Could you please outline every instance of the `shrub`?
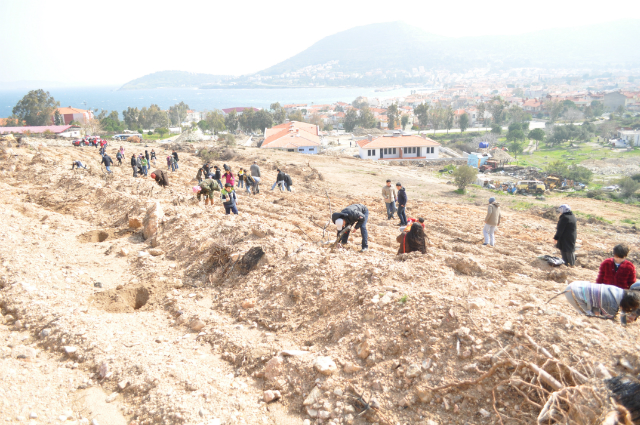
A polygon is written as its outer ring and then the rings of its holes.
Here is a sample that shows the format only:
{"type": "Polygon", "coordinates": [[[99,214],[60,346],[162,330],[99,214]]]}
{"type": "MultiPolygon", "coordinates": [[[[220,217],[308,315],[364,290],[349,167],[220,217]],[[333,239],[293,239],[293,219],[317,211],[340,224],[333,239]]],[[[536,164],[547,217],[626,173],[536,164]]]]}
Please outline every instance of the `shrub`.
{"type": "Polygon", "coordinates": [[[465,187],[470,184],[476,180],[477,173],[477,169],[467,165],[463,165],[456,168],[453,173],[454,182],[458,188],[462,191],[464,191],[465,187]]]}
{"type": "Polygon", "coordinates": [[[640,174],[636,174],[632,176],[631,175],[631,179],[633,179],[635,181],[640,182],[640,174]]]}
{"type": "Polygon", "coordinates": [[[626,198],[631,197],[634,193],[640,189],[640,182],[636,181],[630,177],[625,177],[619,181],[618,185],[620,186],[621,194],[626,198]]]}
{"type": "Polygon", "coordinates": [[[588,184],[591,180],[593,176],[593,172],[586,167],[575,165],[571,165],[568,170],[567,177],[575,182],[579,182],[581,183],[588,184]]]}
{"type": "Polygon", "coordinates": [[[606,193],[600,189],[595,189],[587,192],[586,193],[586,197],[589,198],[599,199],[605,197],[606,195],[606,193]]]}

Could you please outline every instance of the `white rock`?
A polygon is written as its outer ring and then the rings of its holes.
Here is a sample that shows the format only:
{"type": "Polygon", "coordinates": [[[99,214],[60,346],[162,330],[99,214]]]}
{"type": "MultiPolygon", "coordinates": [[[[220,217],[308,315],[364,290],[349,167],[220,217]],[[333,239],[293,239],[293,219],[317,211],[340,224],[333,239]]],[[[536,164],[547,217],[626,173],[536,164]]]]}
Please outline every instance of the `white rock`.
{"type": "Polygon", "coordinates": [[[316,403],[320,398],[322,394],[321,390],[317,387],[314,387],[309,394],[305,399],[303,403],[304,406],[310,406],[316,403]]]}
{"type": "Polygon", "coordinates": [[[38,416],[36,412],[31,412],[29,417],[31,418],[29,419],[37,419],[38,416]]]}
{"type": "Polygon", "coordinates": [[[77,347],[69,346],[64,346],[63,348],[66,354],[72,354],[76,352],[77,352],[77,347]]]}
{"type": "Polygon", "coordinates": [[[411,364],[407,369],[405,373],[405,377],[410,378],[414,378],[420,375],[421,373],[421,366],[417,364],[411,364]]]}
{"type": "Polygon", "coordinates": [[[314,362],[313,367],[319,372],[324,375],[330,375],[334,373],[337,369],[335,362],[329,357],[321,357],[316,358],[314,362]]]}
{"type": "Polygon", "coordinates": [[[480,414],[485,418],[487,418],[491,416],[491,414],[486,410],[482,408],[479,411],[480,414]]]}
{"type": "Polygon", "coordinates": [[[277,400],[281,398],[281,395],[280,391],[276,391],[268,390],[263,392],[263,398],[266,403],[268,403],[277,400]]]}
{"type": "Polygon", "coordinates": [[[149,254],[150,254],[153,256],[159,256],[164,254],[164,252],[162,249],[158,248],[152,248],[148,250],[149,254]]]}
{"type": "Polygon", "coordinates": [[[513,331],[513,324],[511,321],[507,321],[503,326],[503,331],[508,333],[512,333],[513,331]]]}
{"type": "Polygon", "coordinates": [[[474,298],[476,299],[469,300],[468,305],[470,309],[481,309],[485,307],[486,307],[487,303],[483,298],[474,298]]]}
{"type": "Polygon", "coordinates": [[[380,303],[384,305],[385,305],[391,302],[392,300],[391,295],[388,291],[380,300],[380,303]]]}
{"type": "Polygon", "coordinates": [[[113,402],[116,398],[118,394],[117,392],[113,392],[112,394],[108,396],[105,400],[108,404],[109,403],[113,402]]]}
{"type": "Polygon", "coordinates": [[[152,237],[156,232],[158,228],[160,222],[164,216],[164,212],[162,207],[159,201],[156,201],[154,205],[149,208],[146,213],[145,217],[143,221],[143,235],[145,239],[152,237]]]}

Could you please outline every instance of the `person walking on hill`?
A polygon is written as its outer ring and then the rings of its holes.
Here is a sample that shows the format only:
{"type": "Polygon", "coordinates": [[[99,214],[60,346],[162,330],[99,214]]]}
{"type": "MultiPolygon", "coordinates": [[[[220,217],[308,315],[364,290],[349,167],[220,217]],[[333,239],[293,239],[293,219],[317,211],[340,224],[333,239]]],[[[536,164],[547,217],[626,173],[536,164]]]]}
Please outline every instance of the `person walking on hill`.
{"type": "Polygon", "coordinates": [[[341,241],[342,244],[347,244],[349,236],[351,231],[356,232],[359,228],[362,233],[362,247],[361,252],[365,252],[368,251],[368,234],[366,226],[368,220],[369,214],[368,208],[362,204],[354,204],[346,207],[340,212],[333,213],[331,219],[336,226],[337,230],[337,234],[339,237],[341,231],[347,226],[352,225],[351,229],[346,231],[342,234],[341,241]]]}
{"type": "Polygon", "coordinates": [[[622,289],[629,289],[636,281],[636,270],[634,264],[626,259],[629,252],[629,247],[625,244],[618,244],[613,249],[613,258],[609,258],[603,261],[600,266],[598,275],[596,279],[596,283],[616,286],[622,289]]]}
{"type": "Polygon", "coordinates": [[[120,146],[119,151],[123,159],[125,158],[125,150],[123,146],[120,146]]]}
{"type": "Polygon", "coordinates": [[[233,174],[230,170],[226,170],[224,174],[223,175],[225,182],[225,187],[227,183],[228,184],[231,184],[232,188],[235,182],[235,179],[233,174]]]}
{"type": "Polygon", "coordinates": [[[171,170],[172,168],[173,157],[170,155],[168,155],[166,159],[168,168],[167,167],[167,171],[171,170]]]}
{"type": "Polygon", "coordinates": [[[570,206],[566,204],[562,204],[557,210],[560,215],[556,233],[553,239],[556,246],[561,252],[563,261],[569,266],[575,266],[575,248],[577,237],[577,218],[572,212],[570,206]]]}
{"type": "Polygon", "coordinates": [[[110,157],[110,156],[105,153],[102,157],[101,165],[102,164],[104,164],[107,171],[110,175],[112,173],[111,168],[110,168],[113,163],[113,161],[110,157]]]}
{"type": "Polygon", "coordinates": [[[156,164],[156,154],[154,149],[152,149],[150,154],[150,158],[151,162],[155,168],[156,164]]]}
{"type": "Polygon", "coordinates": [[[398,250],[398,254],[407,253],[418,251],[426,255],[426,245],[425,234],[423,226],[420,222],[413,222],[408,232],[404,231],[398,236],[396,240],[400,245],[398,250]]]}
{"type": "Polygon", "coordinates": [[[483,230],[484,240],[483,246],[489,245],[493,247],[495,244],[495,232],[500,223],[501,218],[500,205],[496,200],[494,196],[489,199],[489,204],[486,217],[484,221],[485,223],[483,230]]]}
{"type": "Polygon", "coordinates": [[[225,209],[225,214],[228,215],[232,212],[236,215],[238,215],[237,204],[237,196],[232,184],[226,183],[224,188],[221,192],[221,197],[223,201],[223,205],[225,209]]]}
{"type": "Polygon", "coordinates": [[[200,201],[203,195],[205,199],[205,206],[208,204],[213,205],[213,200],[214,192],[216,191],[220,192],[221,188],[215,180],[211,179],[206,179],[201,182],[199,186],[195,186],[193,189],[197,196],[198,201],[200,201]]]}
{"type": "Polygon", "coordinates": [[[293,191],[293,182],[291,177],[289,174],[285,173],[284,178],[286,179],[284,180],[288,191],[291,192],[293,191]]]}
{"type": "Polygon", "coordinates": [[[246,191],[250,194],[255,193],[255,189],[256,183],[255,178],[249,174],[245,174],[245,181],[246,191]]]}
{"type": "Polygon", "coordinates": [[[407,197],[405,189],[400,182],[396,183],[397,197],[398,206],[397,209],[397,214],[400,220],[399,226],[405,226],[409,223],[407,223],[406,211],[407,197]]]}
{"type": "Polygon", "coordinates": [[[169,181],[168,176],[164,171],[160,170],[155,170],[154,172],[150,174],[150,177],[154,179],[158,185],[162,187],[166,187],[169,185],[169,181]]]}
{"type": "Polygon", "coordinates": [[[213,178],[219,185],[222,189],[223,186],[221,180],[221,171],[219,167],[218,166],[214,166],[215,172],[213,178]]]}
{"type": "Polygon", "coordinates": [[[121,166],[122,164],[122,160],[123,156],[119,150],[116,155],[116,158],[118,162],[118,166],[121,166]]]}
{"type": "Polygon", "coordinates": [[[277,169],[277,172],[276,181],[272,186],[271,190],[273,191],[277,185],[278,186],[279,186],[281,191],[284,191],[285,189],[286,184],[285,179],[285,173],[283,172],[279,169],[277,169]]]}
{"type": "Polygon", "coordinates": [[[142,156],[141,157],[140,161],[141,159],[142,174],[146,177],[148,174],[148,161],[146,157],[142,156]]]}
{"type": "Polygon", "coordinates": [[[179,169],[178,162],[179,162],[179,158],[177,152],[174,150],[173,149],[172,155],[174,159],[174,166],[176,170],[179,169]]]}
{"type": "Polygon", "coordinates": [[[258,161],[254,161],[250,168],[250,173],[253,178],[255,182],[254,189],[253,187],[254,191],[255,194],[259,193],[259,185],[261,178],[259,165],[258,167],[257,162],[258,161]]]}
{"type": "Polygon", "coordinates": [[[133,169],[133,177],[137,177],[138,176],[137,169],[138,171],[137,163],[137,159],[135,154],[132,154],[131,160],[130,162],[133,169]]]}
{"type": "Polygon", "coordinates": [[[150,164],[150,156],[148,150],[145,150],[145,154],[144,155],[147,161],[147,164],[151,165],[150,164]]]}
{"type": "Polygon", "coordinates": [[[244,175],[245,173],[243,168],[240,168],[237,174],[237,185],[239,188],[243,188],[244,186],[244,175]]]}
{"type": "Polygon", "coordinates": [[[396,211],[396,206],[395,202],[397,201],[395,190],[391,186],[391,180],[387,179],[385,187],[384,185],[382,189],[382,194],[384,201],[386,205],[388,220],[392,220],[393,216],[396,211]]]}

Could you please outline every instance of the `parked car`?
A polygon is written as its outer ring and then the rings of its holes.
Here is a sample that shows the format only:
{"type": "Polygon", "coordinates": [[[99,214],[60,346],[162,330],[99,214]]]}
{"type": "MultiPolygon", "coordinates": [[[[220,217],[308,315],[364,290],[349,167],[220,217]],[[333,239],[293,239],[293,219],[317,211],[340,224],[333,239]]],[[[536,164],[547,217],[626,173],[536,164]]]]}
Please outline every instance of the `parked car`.
{"type": "Polygon", "coordinates": [[[89,142],[83,139],[79,139],[72,142],[72,145],[75,146],[88,146],[89,144],[89,142]]]}
{"type": "Polygon", "coordinates": [[[606,192],[616,192],[620,190],[619,186],[617,185],[610,185],[612,186],[603,187],[602,190],[606,192]]]}

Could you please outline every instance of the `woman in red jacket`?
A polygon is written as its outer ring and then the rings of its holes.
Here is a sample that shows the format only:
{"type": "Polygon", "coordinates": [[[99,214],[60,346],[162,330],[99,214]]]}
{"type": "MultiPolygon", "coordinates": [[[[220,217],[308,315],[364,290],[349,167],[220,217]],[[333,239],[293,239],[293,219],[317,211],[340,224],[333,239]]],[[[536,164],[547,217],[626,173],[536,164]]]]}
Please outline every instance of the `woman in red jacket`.
{"type": "Polygon", "coordinates": [[[629,252],[629,247],[624,244],[619,244],[614,247],[613,252],[613,258],[608,258],[601,263],[596,283],[611,285],[624,289],[629,289],[632,284],[636,281],[636,270],[634,264],[627,260],[625,260],[629,252]]]}

